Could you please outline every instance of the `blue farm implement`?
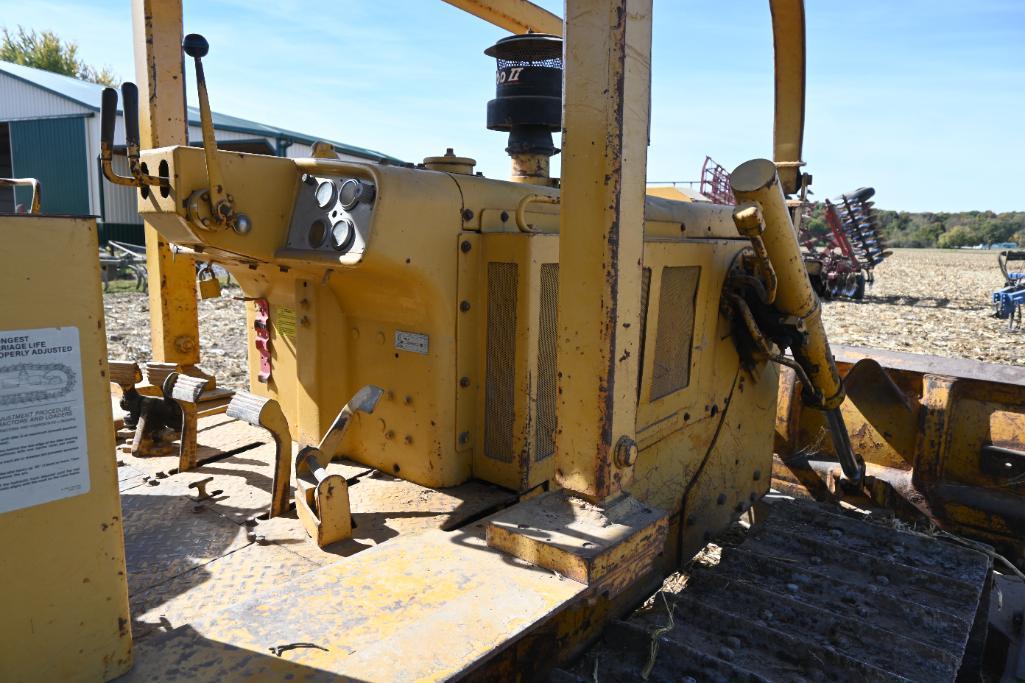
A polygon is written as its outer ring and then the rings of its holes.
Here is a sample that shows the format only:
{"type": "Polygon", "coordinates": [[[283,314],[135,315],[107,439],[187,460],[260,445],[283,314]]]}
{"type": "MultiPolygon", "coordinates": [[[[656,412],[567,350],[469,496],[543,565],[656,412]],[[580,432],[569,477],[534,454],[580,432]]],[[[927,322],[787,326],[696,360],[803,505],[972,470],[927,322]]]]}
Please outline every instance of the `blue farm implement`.
{"type": "Polygon", "coordinates": [[[1005,279],[1005,286],[993,292],[992,297],[992,302],[994,306],[994,317],[1008,320],[1007,326],[1009,330],[1022,330],[1022,308],[1025,304],[1025,272],[1020,265],[1016,268],[1015,263],[1021,264],[1025,262],[1025,251],[1017,251],[1007,250],[999,252],[998,259],[998,264],[1005,279]]]}

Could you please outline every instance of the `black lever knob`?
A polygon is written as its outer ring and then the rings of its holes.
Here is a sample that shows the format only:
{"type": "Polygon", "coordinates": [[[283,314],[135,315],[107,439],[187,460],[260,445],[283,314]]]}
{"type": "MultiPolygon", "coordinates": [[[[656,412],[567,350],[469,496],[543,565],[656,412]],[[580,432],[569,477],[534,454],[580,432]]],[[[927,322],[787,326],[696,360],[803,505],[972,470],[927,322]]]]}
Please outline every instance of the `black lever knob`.
{"type": "Polygon", "coordinates": [[[209,43],[201,34],[187,34],[184,39],[182,46],[185,53],[189,56],[197,59],[207,56],[209,49],[209,43]]]}
{"type": "Polygon", "coordinates": [[[103,90],[101,102],[101,143],[109,147],[113,146],[118,98],[118,92],[113,88],[108,87],[103,90]]]}
{"type": "Polygon", "coordinates": [[[126,144],[130,147],[138,148],[140,136],[139,129],[139,111],[138,88],[134,83],[126,82],[122,86],[122,95],[126,137],[126,144]]]}

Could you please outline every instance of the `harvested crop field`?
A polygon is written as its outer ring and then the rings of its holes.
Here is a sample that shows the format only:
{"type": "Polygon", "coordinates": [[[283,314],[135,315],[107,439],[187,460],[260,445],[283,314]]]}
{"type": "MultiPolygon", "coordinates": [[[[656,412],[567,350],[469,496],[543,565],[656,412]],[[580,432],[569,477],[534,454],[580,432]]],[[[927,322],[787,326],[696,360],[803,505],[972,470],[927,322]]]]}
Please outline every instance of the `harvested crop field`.
{"type": "MultiPolygon", "coordinates": [[[[824,318],[831,342],[835,343],[972,359],[1005,364],[1025,365],[1025,334],[1006,332],[1005,322],[991,317],[990,293],[1004,283],[996,264],[996,251],[898,249],[876,271],[876,282],[862,302],[835,301],[824,303],[824,318]]],[[[223,297],[199,302],[203,368],[216,375],[221,385],[242,389],[246,384],[244,311],[239,288],[225,288],[223,297]]],[[[110,357],[146,361],[150,356],[149,324],[147,295],[122,288],[104,297],[110,357]]]]}
{"type": "Polygon", "coordinates": [[[1005,283],[998,268],[996,251],[895,249],[893,254],[876,269],[876,282],[862,302],[836,301],[824,304],[824,318],[830,340],[834,343],[971,359],[1004,364],[1025,365],[1025,335],[1006,331],[1006,321],[991,317],[991,293],[1005,283]]]}

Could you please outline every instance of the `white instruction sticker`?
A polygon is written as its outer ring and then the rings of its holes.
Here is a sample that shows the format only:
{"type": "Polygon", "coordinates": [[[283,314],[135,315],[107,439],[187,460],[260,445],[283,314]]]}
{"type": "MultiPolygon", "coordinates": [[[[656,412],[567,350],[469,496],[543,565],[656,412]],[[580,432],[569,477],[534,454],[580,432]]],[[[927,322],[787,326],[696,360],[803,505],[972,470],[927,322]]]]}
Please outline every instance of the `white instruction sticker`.
{"type": "Polygon", "coordinates": [[[395,330],[395,348],[401,350],[422,354],[427,354],[429,350],[429,337],[425,334],[395,330]]]}
{"type": "Polygon", "coordinates": [[[78,328],[73,327],[0,331],[0,513],[11,511],[86,493],[90,488],[88,454],[78,328]]]}

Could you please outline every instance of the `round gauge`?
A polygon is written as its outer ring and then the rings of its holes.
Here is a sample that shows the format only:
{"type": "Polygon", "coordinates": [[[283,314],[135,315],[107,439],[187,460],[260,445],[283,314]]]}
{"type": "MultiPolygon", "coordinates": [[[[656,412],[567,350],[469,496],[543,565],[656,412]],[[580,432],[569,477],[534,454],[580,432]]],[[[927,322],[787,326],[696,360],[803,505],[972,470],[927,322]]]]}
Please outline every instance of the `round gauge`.
{"type": "Polygon", "coordinates": [[[328,208],[334,200],[335,191],[333,182],[329,180],[325,180],[320,182],[315,191],[315,196],[318,206],[323,209],[328,208]]]}
{"type": "Polygon", "coordinates": [[[343,182],[339,190],[339,201],[344,209],[349,210],[356,206],[361,200],[365,198],[367,186],[359,179],[351,178],[343,182]]]}
{"type": "Polygon", "coordinates": [[[307,239],[308,243],[311,248],[318,248],[323,244],[327,231],[327,226],[325,222],[319,219],[312,222],[307,235],[307,239]]]}
{"type": "Polygon", "coordinates": [[[333,225],[331,231],[331,243],[333,248],[338,251],[344,252],[350,250],[355,238],[355,229],[354,225],[350,219],[344,218],[333,225]]]}

